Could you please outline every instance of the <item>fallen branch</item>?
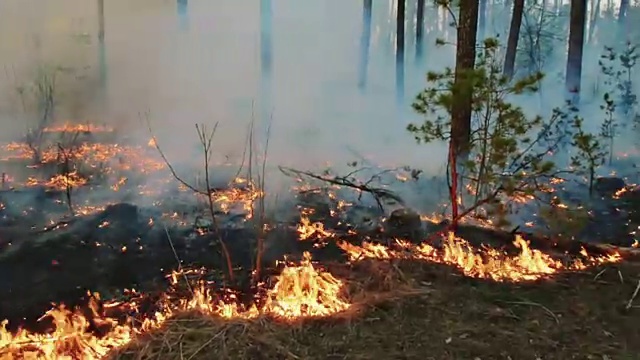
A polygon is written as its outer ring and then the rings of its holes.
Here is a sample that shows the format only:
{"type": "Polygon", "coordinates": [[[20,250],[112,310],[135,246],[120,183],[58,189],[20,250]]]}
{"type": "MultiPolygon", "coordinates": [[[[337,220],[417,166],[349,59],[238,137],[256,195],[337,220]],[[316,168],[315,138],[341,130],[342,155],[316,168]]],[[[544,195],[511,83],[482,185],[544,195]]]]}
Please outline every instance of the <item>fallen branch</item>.
{"type": "Polygon", "coordinates": [[[627,310],[631,309],[633,307],[633,303],[635,299],[640,291],[640,280],[638,280],[638,283],[632,295],[625,308],[627,310]]]}
{"type": "Polygon", "coordinates": [[[385,170],[374,175],[367,182],[359,182],[351,177],[356,173],[364,169],[355,170],[345,176],[337,176],[331,177],[324,175],[318,175],[307,171],[303,171],[285,167],[279,166],[280,171],[287,176],[299,178],[302,177],[307,177],[334,185],[342,186],[351,188],[363,193],[368,193],[372,195],[378,206],[382,210],[384,210],[383,204],[383,200],[392,200],[404,206],[404,201],[397,195],[393,192],[387,189],[372,187],[368,184],[379,178],[383,174],[394,170],[385,170]]]}
{"type": "Polygon", "coordinates": [[[520,305],[538,307],[542,309],[554,319],[557,325],[558,324],[559,326],[560,322],[559,317],[553,312],[545,306],[541,304],[529,301],[513,301],[511,302],[506,302],[507,304],[516,305],[520,305]]]}

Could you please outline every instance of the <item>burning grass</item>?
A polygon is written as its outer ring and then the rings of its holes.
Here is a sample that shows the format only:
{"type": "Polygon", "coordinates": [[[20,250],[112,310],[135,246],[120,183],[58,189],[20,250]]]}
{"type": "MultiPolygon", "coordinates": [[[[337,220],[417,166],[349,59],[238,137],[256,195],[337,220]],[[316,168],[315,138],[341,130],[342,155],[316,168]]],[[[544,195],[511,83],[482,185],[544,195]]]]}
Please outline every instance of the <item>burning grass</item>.
{"type": "MultiPolygon", "coordinates": [[[[0,329],[0,359],[71,359],[136,358],[190,359],[229,358],[235,359],[422,358],[427,354],[435,359],[511,356],[517,358],[534,354],[545,357],[570,358],[577,355],[622,355],[635,348],[627,341],[638,331],[628,327],[635,310],[631,300],[625,308],[626,314],[613,314],[599,308],[606,298],[613,305],[630,295],[631,285],[621,269],[632,268],[616,250],[594,254],[584,248],[554,254],[535,248],[519,234],[500,246],[451,233],[447,236],[433,236],[420,243],[387,234],[356,230],[343,215],[354,204],[329,191],[328,196],[335,206],[327,206],[325,220],[315,221],[324,212],[312,207],[300,206],[300,223],[280,225],[293,234],[296,248],[321,252],[335,249],[349,260],[313,263],[307,251],[299,263],[276,264],[279,272],[247,292],[232,291],[212,281],[199,271],[199,281],[184,281],[192,272],[182,269],[169,275],[170,288],[157,295],[129,291],[124,299],[101,301],[97,295],[90,295],[88,305],[71,310],[61,304],[44,314],[52,325],[45,331],[35,332],[30,329],[8,331],[6,321],[0,329]],[[581,353],[578,328],[580,316],[588,318],[584,323],[607,334],[608,348],[589,343],[581,353]],[[603,280],[613,272],[619,284],[605,292],[603,280]],[[614,270],[602,270],[588,282],[583,273],[605,265],[614,270]],[[571,306],[583,302],[583,313],[577,314],[571,306]],[[556,339],[561,334],[572,334],[575,345],[564,338],[556,339]],[[497,350],[489,344],[497,341],[502,347],[497,350]],[[613,292],[621,296],[611,301],[613,292]]],[[[107,186],[114,193],[132,191],[146,197],[155,195],[154,209],[163,205],[157,190],[173,180],[169,177],[136,185],[134,177],[170,169],[170,165],[150,155],[144,147],[86,142],[73,145],[71,171],[20,180],[2,174],[3,189],[8,178],[11,186],[42,187],[52,190],[89,189],[102,186],[86,168],[97,169],[109,179],[107,186]]],[[[173,242],[186,246],[211,240],[211,226],[201,224],[199,214],[193,222],[169,207],[159,209],[164,214],[136,223],[137,209],[134,205],[106,207],[103,203],[74,205],[73,220],[54,221],[34,234],[51,233],[56,242],[64,241],[57,235],[85,229],[81,218],[93,212],[103,211],[86,222],[104,233],[112,230],[109,215],[120,211],[113,232],[137,223],[136,240],[128,244],[143,252],[140,227],[151,228],[163,220],[186,228],[195,223],[189,235],[172,241],[165,223],[163,227],[172,249],[170,262],[181,262],[173,242]]],[[[204,191],[178,185],[179,194],[190,196],[189,208],[197,201],[209,202],[213,217],[239,212],[246,225],[252,220],[255,203],[263,194],[249,180],[236,177],[226,188],[204,191]]],[[[4,147],[3,161],[29,161],[30,147],[14,142],[4,147]]],[[[41,163],[29,167],[40,171],[48,163],[60,165],[60,153],[55,146],[42,148],[41,163]]],[[[44,132],[112,133],[113,128],[73,126],[67,124],[44,132]]],[[[126,245],[108,244],[133,261],[126,245]]],[[[262,234],[270,235],[271,224],[263,224],[262,234]]],[[[386,190],[373,195],[393,198],[392,193],[386,190]]],[[[8,243],[13,255],[20,246],[8,243]]],[[[113,269],[120,269],[124,263],[112,262],[113,269]]],[[[97,256],[86,248],[82,254],[97,256]]],[[[51,264],[61,266],[55,258],[51,264]]]]}
{"type": "Polygon", "coordinates": [[[529,243],[517,234],[513,244],[521,252],[516,256],[510,256],[495,249],[485,247],[479,251],[475,249],[466,241],[450,233],[442,243],[442,248],[438,249],[430,244],[426,243],[414,245],[404,241],[396,241],[394,250],[381,245],[365,242],[360,247],[342,241],[339,246],[347,252],[352,260],[360,260],[364,258],[394,259],[417,259],[423,261],[452,265],[460,269],[466,276],[501,281],[528,281],[541,279],[562,271],[572,271],[581,270],[601,264],[622,262],[620,254],[614,254],[603,256],[590,256],[584,248],[580,252],[585,260],[577,259],[570,259],[570,263],[565,263],[529,246],[529,243]]]}
{"type": "MultiPolygon", "coordinates": [[[[276,336],[287,328],[282,323],[298,322],[306,318],[329,317],[370,306],[391,294],[395,297],[409,294],[424,293],[424,282],[408,278],[398,264],[397,260],[432,264],[437,263],[456,266],[462,275],[488,280],[515,283],[546,278],[563,270],[585,270],[587,265],[579,261],[568,267],[540,252],[529,248],[527,242],[516,236],[515,245],[522,251],[515,258],[488,248],[483,254],[477,254],[467,243],[450,233],[441,251],[425,243],[416,247],[399,241],[397,249],[367,243],[357,246],[341,242],[340,247],[348,253],[357,271],[359,262],[368,262],[365,268],[374,278],[359,282],[349,279],[349,286],[330,273],[314,267],[307,252],[299,266],[287,265],[276,278],[273,287],[266,289],[249,307],[237,302],[235,294],[225,297],[217,297],[205,286],[190,288],[191,296],[187,298],[173,298],[168,295],[157,306],[158,310],[152,316],[128,318],[125,322],[101,314],[95,300],[90,303],[90,317],[80,311],[73,312],[61,307],[50,310],[45,316],[53,319],[53,331],[44,335],[35,334],[22,330],[14,334],[0,328],[0,348],[8,358],[22,358],[45,359],[64,358],[99,359],[111,354],[114,349],[121,356],[137,354],[136,358],[179,356],[171,352],[177,345],[181,355],[185,352],[193,359],[206,348],[218,345],[218,349],[205,351],[202,356],[209,356],[214,351],[224,358],[255,358],[256,354],[264,351],[271,356],[299,358],[284,345],[278,345],[283,339],[271,341],[268,336],[276,336]],[[395,261],[382,266],[372,266],[371,259],[395,261]],[[152,333],[159,331],[164,335],[160,344],[149,345],[158,341],[152,333]],[[99,335],[94,331],[97,323],[104,331],[99,335]],[[198,317],[183,317],[192,312],[198,313],[198,317]],[[227,344],[227,336],[233,336],[232,344],[227,344]],[[144,338],[152,342],[139,344],[144,338]]],[[[622,259],[618,254],[607,257],[591,258],[591,264],[619,263],[622,259]]],[[[178,285],[182,275],[174,273],[171,277],[173,285],[178,285]]],[[[106,303],[101,308],[123,306],[118,303],[106,303]]],[[[135,302],[125,304],[130,309],[136,309],[135,302]]]]}
{"type": "Polygon", "coordinates": [[[163,326],[111,355],[116,359],[359,359],[464,359],[483,358],[525,359],[533,357],[547,359],[633,359],[640,351],[637,310],[625,311],[623,305],[632,292],[635,284],[629,276],[640,271],[638,264],[626,264],[616,268],[609,267],[585,272],[566,273],[554,280],[522,285],[469,279],[440,265],[403,260],[392,265],[382,265],[376,261],[368,261],[352,272],[352,281],[366,287],[368,305],[362,305],[356,317],[350,314],[337,317],[305,320],[293,325],[275,319],[245,320],[213,318],[197,313],[189,313],[166,321],[163,326]],[[387,289],[410,283],[421,290],[412,292],[395,290],[396,296],[377,299],[370,296],[384,282],[387,289]],[[380,274],[380,270],[386,270],[386,280],[380,274]]]}
{"type": "MultiPolygon", "coordinates": [[[[151,316],[143,318],[130,318],[123,323],[100,313],[100,309],[123,306],[121,303],[98,304],[96,298],[92,296],[89,306],[89,316],[82,311],[70,311],[62,305],[47,312],[43,318],[51,318],[53,322],[53,330],[46,334],[35,334],[25,330],[21,330],[14,334],[7,331],[5,322],[0,329],[0,357],[5,358],[56,359],[64,358],[75,359],[101,359],[113,349],[127,344],[140,335],[163,326],[167,319],[179,314],[195,311],[203,315],[223,319],[254,319],[267,316],[285,321],[297,318],[327,316],[350,309],[350,304],[341,298],[342,282],[326,272],[316,269],[311,262],[310,255],[306,254],[300,266],[285,266],[280,275],[276,279],[274,287],[265,291],[264,297],[260,299],[261,305],[253,304],[246,308],[235,301],[236,297],[232,293],[229,297],[216,298],[206,286],[191,288],[191,298],[173,298],[167,294],[157,306],[158,310],[151,316]],[[103,330],[103,334],[97,335],[95,331],[96,325],[103,330]]],[[[136,302],[124,304],[127,308],[136,310],[136,302]]],[[[182,276],[173,274],[174,286],[182,276]]]]}

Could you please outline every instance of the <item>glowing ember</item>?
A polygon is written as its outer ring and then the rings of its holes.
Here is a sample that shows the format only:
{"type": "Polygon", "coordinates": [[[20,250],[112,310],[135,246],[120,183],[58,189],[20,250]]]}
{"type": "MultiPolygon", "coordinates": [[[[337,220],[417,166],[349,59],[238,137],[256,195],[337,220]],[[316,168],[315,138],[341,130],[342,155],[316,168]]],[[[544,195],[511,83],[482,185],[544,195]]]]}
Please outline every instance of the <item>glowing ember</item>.
{"type": "MultiPolygon", "coordinates": [[[[215,301],[211,293],[202,287],[194,289],[192,298],[180,300],[167,298],[162,307],[164,311],[156,313],[154,317],[146,319],[137,326],[120,323],[113,319],[100,316],[95,295],[91,299],[90,306],[93,323],[110,328],[106,335],[99,337],[90,332],[90,321],[79,311],[72,312],[63,306],[48,311],[45,316],[53,319],[54,330],[47,334],[34,334],[22,329],[13,335],[6,330],[6,320],[0,327],[0,358],[57,359],[99,359],[106,356],[109,352],[130,342],[142,333],[158,328],[169,318],[177,313],[187,311],[199,311],[205,314],[218,317],[251,319],[261,316],[273,316],[284,319],[293,319],[303,317],[327,316],[348,309],[350,304],[339,297],[343,287],[342,282],[331,275],[314,267],[309,254],[305,253],[301,266],[286,266],[277,280],[274,287],[267,292],[265,304],[259,309],[255,306],[245,309],[233,302],[215,301]]],[[[123,305],[118,303],[105,304],[105,308],[123,305]]],[[[131,303],[127,307],[134,310],[137,304],[131,303]]],[[[178,277],[174,272],[171,277],[176,282],[178,277]]]]}
{"type": "Polygon", "coordinates": [[[113,128],[103,125],[94,125],[89,123],[85,124],[75,124],[67,122],[67,123],[60,125],[45,128],[44,131],[49,133],[54,132],[80,133],[87,133],[91,132],[95,133],[104,132],[113,132],[114,130],[113,128]]]}

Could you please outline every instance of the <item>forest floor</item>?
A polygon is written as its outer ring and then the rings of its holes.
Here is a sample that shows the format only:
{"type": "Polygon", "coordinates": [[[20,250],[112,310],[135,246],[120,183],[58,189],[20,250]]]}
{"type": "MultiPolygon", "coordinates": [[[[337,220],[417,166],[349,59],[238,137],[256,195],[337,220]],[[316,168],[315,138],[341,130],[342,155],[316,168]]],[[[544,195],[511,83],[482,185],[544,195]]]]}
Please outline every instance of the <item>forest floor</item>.
{"type": "Polygon", "coordinates": [[[559,274],[551,278],[529,283],[501,283],[464,277],[450,267],[437,264],[406,262],[385,265],[373,262],[349,272],[350,289],[359,288],[361,301],[356,311],[337,315],[331,318],[309,319],[292,324],[270,319],[234,321],[230,322],[195,314],[185,315],[168,322],[166,326],[112,355],[116,359],[428,359],[640,359],[640,296],[628,307],[629,302],[640,280],[640,261],[630,261],[584,271],[559,274]],[[385,289],[387,295],[374,296],[381,289],[385,289]]]}

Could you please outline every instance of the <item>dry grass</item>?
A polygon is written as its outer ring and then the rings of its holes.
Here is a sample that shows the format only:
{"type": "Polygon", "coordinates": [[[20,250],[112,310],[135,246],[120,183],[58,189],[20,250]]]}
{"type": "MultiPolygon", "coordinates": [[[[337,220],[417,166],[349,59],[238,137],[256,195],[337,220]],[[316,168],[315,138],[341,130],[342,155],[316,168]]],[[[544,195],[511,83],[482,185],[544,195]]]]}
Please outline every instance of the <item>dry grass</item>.
{"type": "Polygon", "coordinates": [[[197,314],[186,314],[169,322],[165,328],[114,354],[115,359],[413,359],[640,359],[640,303],[626,310],[626,306],[636,287],[640,271],[640,263],[630,263],[592,270],[588,272],[564,274],[554,279],[527,284],[503,284],[466,278],[443,266],[431,264],[367,262],[354,269],[339,267],[330,269],[338,276],[349,274],[349,294],[356,306],[352,312],[325,319],[306,319],[292,325],[272,319],[248,321],[229,321],[207,318],[197,314]]]}

